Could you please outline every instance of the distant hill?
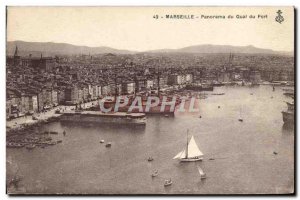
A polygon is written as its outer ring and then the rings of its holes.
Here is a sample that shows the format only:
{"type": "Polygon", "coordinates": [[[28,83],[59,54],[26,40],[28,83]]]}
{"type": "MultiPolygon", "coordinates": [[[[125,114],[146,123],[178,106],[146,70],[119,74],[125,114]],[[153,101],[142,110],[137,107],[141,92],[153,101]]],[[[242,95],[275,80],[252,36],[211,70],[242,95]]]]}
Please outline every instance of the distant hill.
{"type": "Polygon", "coordinates": [[[8,42],[7,43],[7,50],[6,48],[7,55],[13,55],[16,46],[18,46],[19,54],[22,56],[29,56],[27,55],[31,54],[34,56],[38,56],[42,53],[44,56],[65,55],[83,54],[87,55],[90,54],[92,55],[97,54],[104,54],[108,53],[119,54],[130,54],[135,53],[135,52],[124,50],[120,50],[108,47],[103,47],[105,46],[99,47],[78,46],[65,43],[42,42],[34,42],[14,41],[10,41],[8,42]]]}
{"type": "Polygon", "coordinates": [[[28,56],[30,53],[33,56],[40,56],[41,52],[44,56],[67,55],[74,55],[83,54],[87,55],[89,54],[93,55],[100,54],[123,54],[146,53],[194,53],[205,54],[228,53],[234,53],[257,54],[279,54],[293,56],[293,52],[286,52],[274,51],[270,49],[265,49],[259,48],[252,46],[242,46],[220,45],[212,45],[208,44],[204,45],[198,45],[177,49],[162,49],[143,52],[132,51],[126,50],[121,50],[103,46],[99,47],[78,46],[70,44],[64,43],[42,42],[36,42],[14,41],[8,41],[7,44],[7,55],[13,55],[16,46],[18,46],[19,54],[22,56],[28,56]]]}
{"type": "Polygon", "coordinates": [[[177,49],[162,49],[158,50],[148,51],[150,53],[197,53],[204,54],[227,53],[235,53],[256,54],[278,54],[293,55],[293,53],[291,52],[286,52],[274,51],[270,49],[264,49],[255,47],[251,45],[247,46],[241,46],[221,45],[214,45],[207,44],[203,45],[198,45],[177,49]]]}

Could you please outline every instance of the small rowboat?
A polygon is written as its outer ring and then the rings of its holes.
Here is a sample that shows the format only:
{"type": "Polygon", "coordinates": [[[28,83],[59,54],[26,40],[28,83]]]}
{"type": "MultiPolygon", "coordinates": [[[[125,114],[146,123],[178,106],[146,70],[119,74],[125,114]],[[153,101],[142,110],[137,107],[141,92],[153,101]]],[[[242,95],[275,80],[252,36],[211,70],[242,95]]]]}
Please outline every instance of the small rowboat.
{"type": "Polygon", "coordinates": [[[155,170],[154,173],[151,174],[152,177],[156,177],[158,174],[158,170],[155,170]]]}
{"type": "Polygon", "coordinates": [[[148,159],[149,163],[150,162],[154,160],[152,156],[151,155],[148,159]]]}
{"type": "Polygon", "coordinates": [[[35,145],[33,144],[29,144],[31,145],[27,145],[26,148],[26,149],[31,150],[35,148],[35,145]]]}
{"type": "Polygon", "coordinates": [[[172,184],[172,180],[170,178],[169,180],[165,180],[164,184],[165,188],[166,186],[170,186],[172,184]]]}
{"type": "Polygon", "coordinates": [[[202,169],[198,166],[197,169],[198,167],[199,176],[200,174],[200,179],[206,179],[206,173],[204,173],[202,169]]]}

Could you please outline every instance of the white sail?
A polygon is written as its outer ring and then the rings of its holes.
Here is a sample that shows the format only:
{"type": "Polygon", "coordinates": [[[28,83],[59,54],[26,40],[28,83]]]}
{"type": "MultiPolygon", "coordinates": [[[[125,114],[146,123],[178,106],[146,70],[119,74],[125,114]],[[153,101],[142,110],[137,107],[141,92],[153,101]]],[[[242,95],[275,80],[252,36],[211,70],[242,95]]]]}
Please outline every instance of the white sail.
{"type": "Polygon", "coordinates": [[[199,149],[197,145],[193,136],[192,136],[190,141],[188,145],[188,158],[199,157],[199,156],[203,156],[203,154],[199,149]]]}
{"type": "Polygon", "coordinates": [[[185,156],[185,150],[183,150],[177,154],[173,159],[176,159],[185,158],[186,154],[185,156]]]}
{"type": "Polygon", "coordinates": [[[180,158],[180,157],[182,153],[182,151],[180,152],[174,157],[173,158],[173,159],[177,159],[180,158]]]}
{"type": "Polygon", "coordinates": [[[205,174],[202,169],[198,166],[198,169],[200,176],[204,176],[205,174]]]}
{"type": "Polygon", "coordinates": [[[182,152],[181,156],[180,154],[180,159],[186,158],[186,151],[185,148],[182,152]]]}

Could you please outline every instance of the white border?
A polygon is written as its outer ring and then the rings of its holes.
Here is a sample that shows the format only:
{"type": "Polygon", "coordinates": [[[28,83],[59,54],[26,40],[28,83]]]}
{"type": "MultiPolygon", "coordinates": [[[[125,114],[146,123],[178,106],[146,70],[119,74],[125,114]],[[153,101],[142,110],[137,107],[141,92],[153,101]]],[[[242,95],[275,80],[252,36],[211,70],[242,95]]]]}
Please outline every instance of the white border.
{"type": "MultiPolygon", "coordinates": [[[[4,193],[6,192],[5,185],[5,162],[6,164],[5,153],[6,148],[5,142],[6,138],[5,127],[5,89],[6,91],[5,84],[5,46],[6,14],[6,6],[148,6],[218,6],[294,6],[299,9],[300,8],[299,1],[291,0],[279,0],[275,2],[270,0],[244,0],[244,2],[232,0],[223,1],[225,0],[204,0],[200,1],[194,0],[131,0],[124,1],[118,0],[71,0],[50,0],[46,1],[30,0],[1,0],[0,3],[0,46],[1,44],[0,53],[0,83],[1,87],[0,94],[2,102],[2,106],[0,106],[0,143],[0,156],[1,160],[0,165],[0,199],[10,199],[14,197],[9,197],[4,193]]],[[[42,197],[34,197],[34,199],[57,199],[62,197],[42,197]]],[[[122,197],[123,198],[129,198],[140,199],[149,197],[122,197]]],[[[75,199],[86,199],[91,197],[80,196],[75,199]]],[[[150,198],[177,198],[179,197],[150,197],[150,198]]],[[[30,199],[33,197],[18,197],[18,199],[30,199]]],[[[259,199],[263,199],[267,197],[255,197],[259,199]]],[[[250,198],[248,197],[237,197],[238,199],[245,198],[250,198]]],[[[112,198],[110,197],[100,197],[105,199],[112,198]]],[[[210,199],[216,199],[219,197],[213,197],[210,199]]],[[[297,39],[299,35],[299,31],[297,32],[297,39]]],[[[298,69],[297,77],[299,77],[299,71],[298,69]]],[[[64,198],[75,198],[73,197],[63,197],[64,198]]],[[[299,54],[299,51],[297,51],[297,58],[299,54]]],[[[299,186],[299,182],[297,180],[297,186],[299,186]]],[[[299,194],[299,187],[297,187],[297,190],[299,194]]],[[[190,197],[180,197],[185,199],[190,197]]],[[[297,17],[297,22],[299,22],[299,18],[297,17]]],[[[286,199],[291,197],[282,197],[286,199]]],[[[298,139],[297,144],[299,144],[299,139],[298,139]]],[[[299,155],[298,150],[296,155],[299,155]]],[[[297,92],[299,92],[299,86],[297,92]]],[[[118,196],[113,198],[119,198],[118,196]]],[[[299,10],[298,11],[298,15],[299,17],[299,10]]],[[[299,166],[297,169],[298,173],[299,166]]]]}

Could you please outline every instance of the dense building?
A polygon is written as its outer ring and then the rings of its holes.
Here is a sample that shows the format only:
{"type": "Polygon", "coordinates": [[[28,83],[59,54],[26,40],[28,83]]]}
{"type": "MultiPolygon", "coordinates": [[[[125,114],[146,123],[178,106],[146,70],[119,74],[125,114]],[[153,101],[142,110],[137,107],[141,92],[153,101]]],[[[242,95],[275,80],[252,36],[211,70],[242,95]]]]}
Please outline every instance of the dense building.
{"type": "Polygon", "coordinates": [[[261,80],[261,75],[259,71],[251,71],[250,74],[250,80],[251,82],[256,84],[260,82],[261,80]]]}
{"type": "Polygon", "coordinates": [[[69,87],[65,89],[65,104],[70,105],[75,105],[79,103],[79,90],[77,86],[72,86],[74,87],[69,87]]]}
{"type": "Polygon", "coordinates": [[[237,55],[233,58],[232,54],[228,63],[228,55],[180,55],[166,55],[162,56],[138,54],[132,55],[120,55],[110,54],[95,56],[78,55],[70,56],[42,57],[33,57],[32,55],[21,57],[19,48],[16,47],[12,56],[7,56],[6,67],[7,65],[6,76],[7,92],[6,109],[7,117],[17,117],[27,113],[32,113],[39,112],[56,106],[65,104],[72,105],[97,99],[102,97],[123,94],[132,94],[153,89],[169,87],[171,85],[183,85],[191,83],[207,83],[241,81],[250,81],[257,84],[261,81],[294,81],[294,62],[292,57],[285,56],[237,55]]]}

